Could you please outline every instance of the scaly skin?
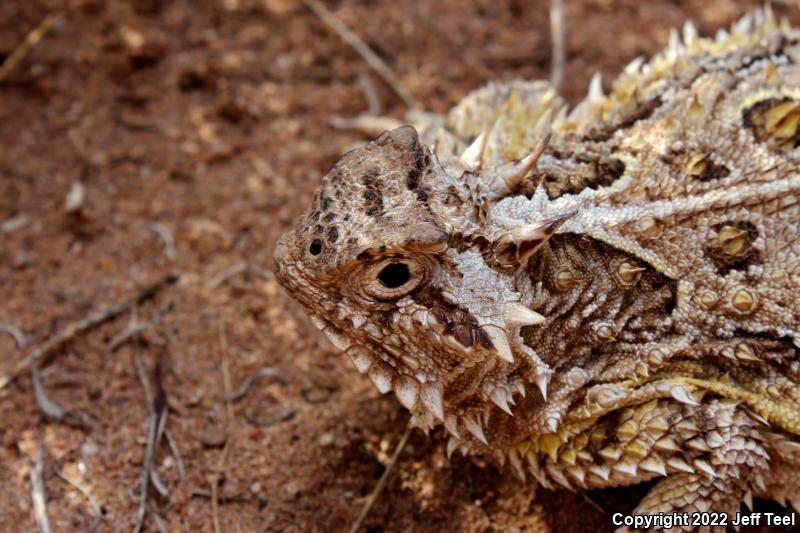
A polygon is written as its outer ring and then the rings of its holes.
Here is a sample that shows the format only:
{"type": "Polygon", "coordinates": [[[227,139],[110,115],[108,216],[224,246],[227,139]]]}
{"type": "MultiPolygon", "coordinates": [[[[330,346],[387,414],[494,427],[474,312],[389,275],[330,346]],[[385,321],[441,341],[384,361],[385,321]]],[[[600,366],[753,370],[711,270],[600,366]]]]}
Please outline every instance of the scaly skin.
{"type": "Polygon", "coordinates": [[[309,210],[275,248],[277,278],[307,309],[316,323],[384,393],[392,389],[423,430],[442,423],[451,435],[448,452],[491,453],[509,462],[522,479],[530,474],[545,487],[600,488],[660,479],[637,507],[635,513],[712,511],[734,513],[755,495],[800,508],[800,476],[787,474],[800,466],[800,129],[800,32],[773,21],[769,13],[755,12],[715,39],[700,39],[691,25],[651,62],[633,61],[605,96],[595,80],[586,99],[572,111],[543,83],[492,84],[466,98],[447,116],[445,128],[398,128],[343,156],[325,177],[309,210]]]}

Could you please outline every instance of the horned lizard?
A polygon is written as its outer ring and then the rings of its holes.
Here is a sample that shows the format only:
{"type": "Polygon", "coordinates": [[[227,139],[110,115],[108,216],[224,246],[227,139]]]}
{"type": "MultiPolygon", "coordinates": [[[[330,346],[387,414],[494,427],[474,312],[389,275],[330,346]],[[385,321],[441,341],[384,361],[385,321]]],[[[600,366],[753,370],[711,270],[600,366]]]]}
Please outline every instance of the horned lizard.
{"type": "MultiPolygon", "coordinates": [[[[450,437],[447,450],[491,454],[508,461],[521,478],[532,477],[543,486],[581,490],[656,481],[634,514],[724,512],[701,525],[716,531],[755,495],[800,507],[800,298],[800,32],[761,9],[711,38],[701,38],[692,23],[672,34],[668,48],[648,61],[633,60],[605,95],[598,77],[592,81],[587,97],[572,110],[543,82],[492,83],[465,98],[434,128],[399,127],[344,155],[325,176],[309,210],[275,247],[275,268],[280,282],[305,307],[322,332],[384,393],[393,391],[423,431],[442,424],[450,437]]],[[[699,522],[678,526],[691,531],[699,522]]]]}

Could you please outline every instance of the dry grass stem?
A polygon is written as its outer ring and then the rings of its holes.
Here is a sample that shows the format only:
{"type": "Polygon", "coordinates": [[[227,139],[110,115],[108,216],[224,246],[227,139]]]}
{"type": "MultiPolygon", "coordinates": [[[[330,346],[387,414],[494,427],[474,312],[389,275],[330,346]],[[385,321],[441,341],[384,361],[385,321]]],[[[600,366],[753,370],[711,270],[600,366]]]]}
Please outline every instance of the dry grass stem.
{"type": "Polygon", "coordinates": [[[167,274],[140,290],[134,297],[124,302],[118,303],[105,308],[94,311],[84,318],[68,325],[58,333],[36,348],[16,364],[13,369],[0,377],[0,391],[15,380],[17,376],[34,364],[40,362],[46,357],[79,334],[83,333],[117,317],[132,306],[154,297],[158,291],[167,285],[174,283],[179,278],[172,274],[167,274]]]}
{"type": "Polygon", "coordinates": [[[327,25],[333,30],[352,48],[364,59],[367,63],[395,92],[409,109],[414,109],[419,106],[410,91],[386,64],[364,41],[322,4],[316,0],[302,0],[303,4],[316,14],[327,25]]]}
{"type": "Polygon", "coordinates": [[[44,17],[42,21],[35,28],[29,32],[23,41],[6,59],[0,67],[0,83],[2,83],[22,60],[47,34],[53,26],[57,18],[57,14],[51,13],[44,17]]]}
{"type": "Polygon", "coordinates": [[[49,533],[50,529],[47,513],[46,500],[43,471],[44,471],[43,450],[40,444],[37,449],[35,462],[31,469],[30,474],[32,489],[32,498],[36,520],[40,533],[49,533]]]}
{"type": "Polygon", "coordinates": [[[147,225],[147,228],[157,234],[162,240],[164,244],[164,252],[168,259],[173,259],[176,257],[176,250],[174,244],[174,239],[171,231],[163,224],[159,222],[152,222],[147,225]]]}
{"type": "Polygon", "coordinates": [[[72,479],[67,476],[55,465],[52,468],[54,474],[79,492],[89,503],[92,509],[92,512],[95,517],[95,520],[89,528],[88,533],[92,533],[97,530],[102,520],[102,511],[101,507],[92,496],[90,492],[81,484],[77,481],[72,479]]]}
{"type": "Polygon", "coordinates": [[[226,407],[226,440],[220,458],[217,471],[211,475],[210,483],[211,485],[211,505],[212,521],[215,533],[221,533],[219,517],[219,494],[220,472],[225,470],[232,441],[231,429],[234,419],[234,413],[232,399],[233,395],[228,360],[228,346],[224,318],[220,315],[219,322],[219,339],[222,375],[223,381],[223,391],[226,407]]]}
{"type": "Polygon", "coordinates": [[[351,533],[357,533],[377,498],[385,487],[390,474],[398,460],[399,457],[405,447],[411,432],[411,428],[408,424],[406,429],[396,447],[390,460],[372,492],[367,499],[359,515],[348,532],[351,533]]]}
{"type": "Polygon", "coordinates": [[[227,400],[234,402],[241,400],[247,393],[255,381],[263,377],[270,377],[283,384],[289,384],[289,378],[279,370],[273,367],[262,367],[249,375],[244,379],[240,387],[233,393],[226,397],[227,400]]]}
{"type": "Polygon", "coordinates": [[[552,55],[551,64],[551,84],[556,90],[561,86],[564,74],[565,54],[565,18],[564,13],[563,0],[550,0],[550,8],[549,12],[550,22],[551,44],[552,55]]]}
{"type": "Polygon", "coordinates": [[[0,326],[0,331],[9,335],[13,338],[16,344],[18,349],[22,349],[25,346],[26,342],[25,336],[21,330],[15,326],[8,324],[2,323],[0,326]]]}
{"type": "Polygon", "coordinates": [[[181,453],[176,439],[175,439],[170,431],[165,429],[164,434],[171,452],[176,461],[176,465],[179,477],[179,480],[183,481],[185,477],[185,468],[181,453]]]}
{"type": "Polygon", "coordinates": [[[128,341],[134,338],[144,332],[152,329],[152,324],[145,322],[131,323],[124,330],[113,337],[107,344],[108,351],[113,352],[128,341]]]}
{"type": "MultiPolygon", "coordinates": [[[[142,529],[147,512],[148,489],[151,482],[162,495],[167,495],[169,491],[160,480],[153,468],[153,461],[157,448],[165,429],[167,416],[166,397],[160,382],[160,371],[158,363],[156,364],[155,377],[155,393],[147,374],[137,332],[132,335],[133,343],[133,359],[136,370],[143,389],[148,412],[148,431],[145,455],[139,480],[139,492],[140,500],[133,532],[138,533],[142,529]]],[[[131,310],[130,330],[137,321],[137,310],[135,304],[131,310]]]]}
{"type": "Polygon", "coordinates": [[[67,413],[66,409],[49,399],[47,395],[41,380],[41,375],[37,367],[31,367],[32,381],[35,399],[40,408],[45,415],[55,420],[62,420],[67,413]]]}

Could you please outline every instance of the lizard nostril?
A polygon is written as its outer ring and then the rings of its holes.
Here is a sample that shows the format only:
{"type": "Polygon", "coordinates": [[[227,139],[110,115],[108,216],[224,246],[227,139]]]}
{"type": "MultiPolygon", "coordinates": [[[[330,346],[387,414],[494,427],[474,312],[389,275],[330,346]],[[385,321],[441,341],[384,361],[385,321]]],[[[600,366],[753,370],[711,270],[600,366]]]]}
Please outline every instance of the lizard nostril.
{"type": "Polygon", "coordinates": [[[319,255],[322,251],[322,244],[320,240],[318,239],[314,239],[316,240],[313,240],[309,247],[309,252],[310,254],[315,256],[319,255]]]}

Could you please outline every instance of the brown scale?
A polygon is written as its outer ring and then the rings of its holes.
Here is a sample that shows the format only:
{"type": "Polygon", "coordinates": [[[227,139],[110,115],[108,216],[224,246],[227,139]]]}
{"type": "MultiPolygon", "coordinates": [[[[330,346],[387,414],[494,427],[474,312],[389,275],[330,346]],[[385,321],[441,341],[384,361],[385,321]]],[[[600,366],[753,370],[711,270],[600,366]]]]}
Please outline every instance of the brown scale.
{"type": "Polygon", "coordinates": [[[675,283],[649,268],[638,260],[605,244],[583,237],[567,234],[554,235],[531,260],[528,272],[534,282],[544,280],[543,294],[534,295],[534,301],[571,301],[564,297],[564,292],[574,291],[578,298],[572,306],[551,310],[534,309],[546,313],[551,323],[547,328],[526,327],[521,329],[524,342],[536,350],[545,362],[557,369],[563,365],[575,366],[590,354],[604,353],[604,346],[624,332],[630,337],[628,343],[638,338],[636,331],[652,331],[652,326],[660,324],[670,313],[674,304],[675,283]],[[592,301],[583,301],[590,293],[584,290],[583,283],[602,281],[609,290],[604,291],[605,301],[590,315],[582,319],[576,329],[567,326],[576,310],[590,305],[592,301]],[[639,327],[634,328],[629,320],[612,329],[609,339],[600,331],[605,323],[616,326],[615,320],[625,316],[630,309],[639,306],[639,327]],[[664,298],[659,291],[666,287],[671,297],[664,298]]]}

